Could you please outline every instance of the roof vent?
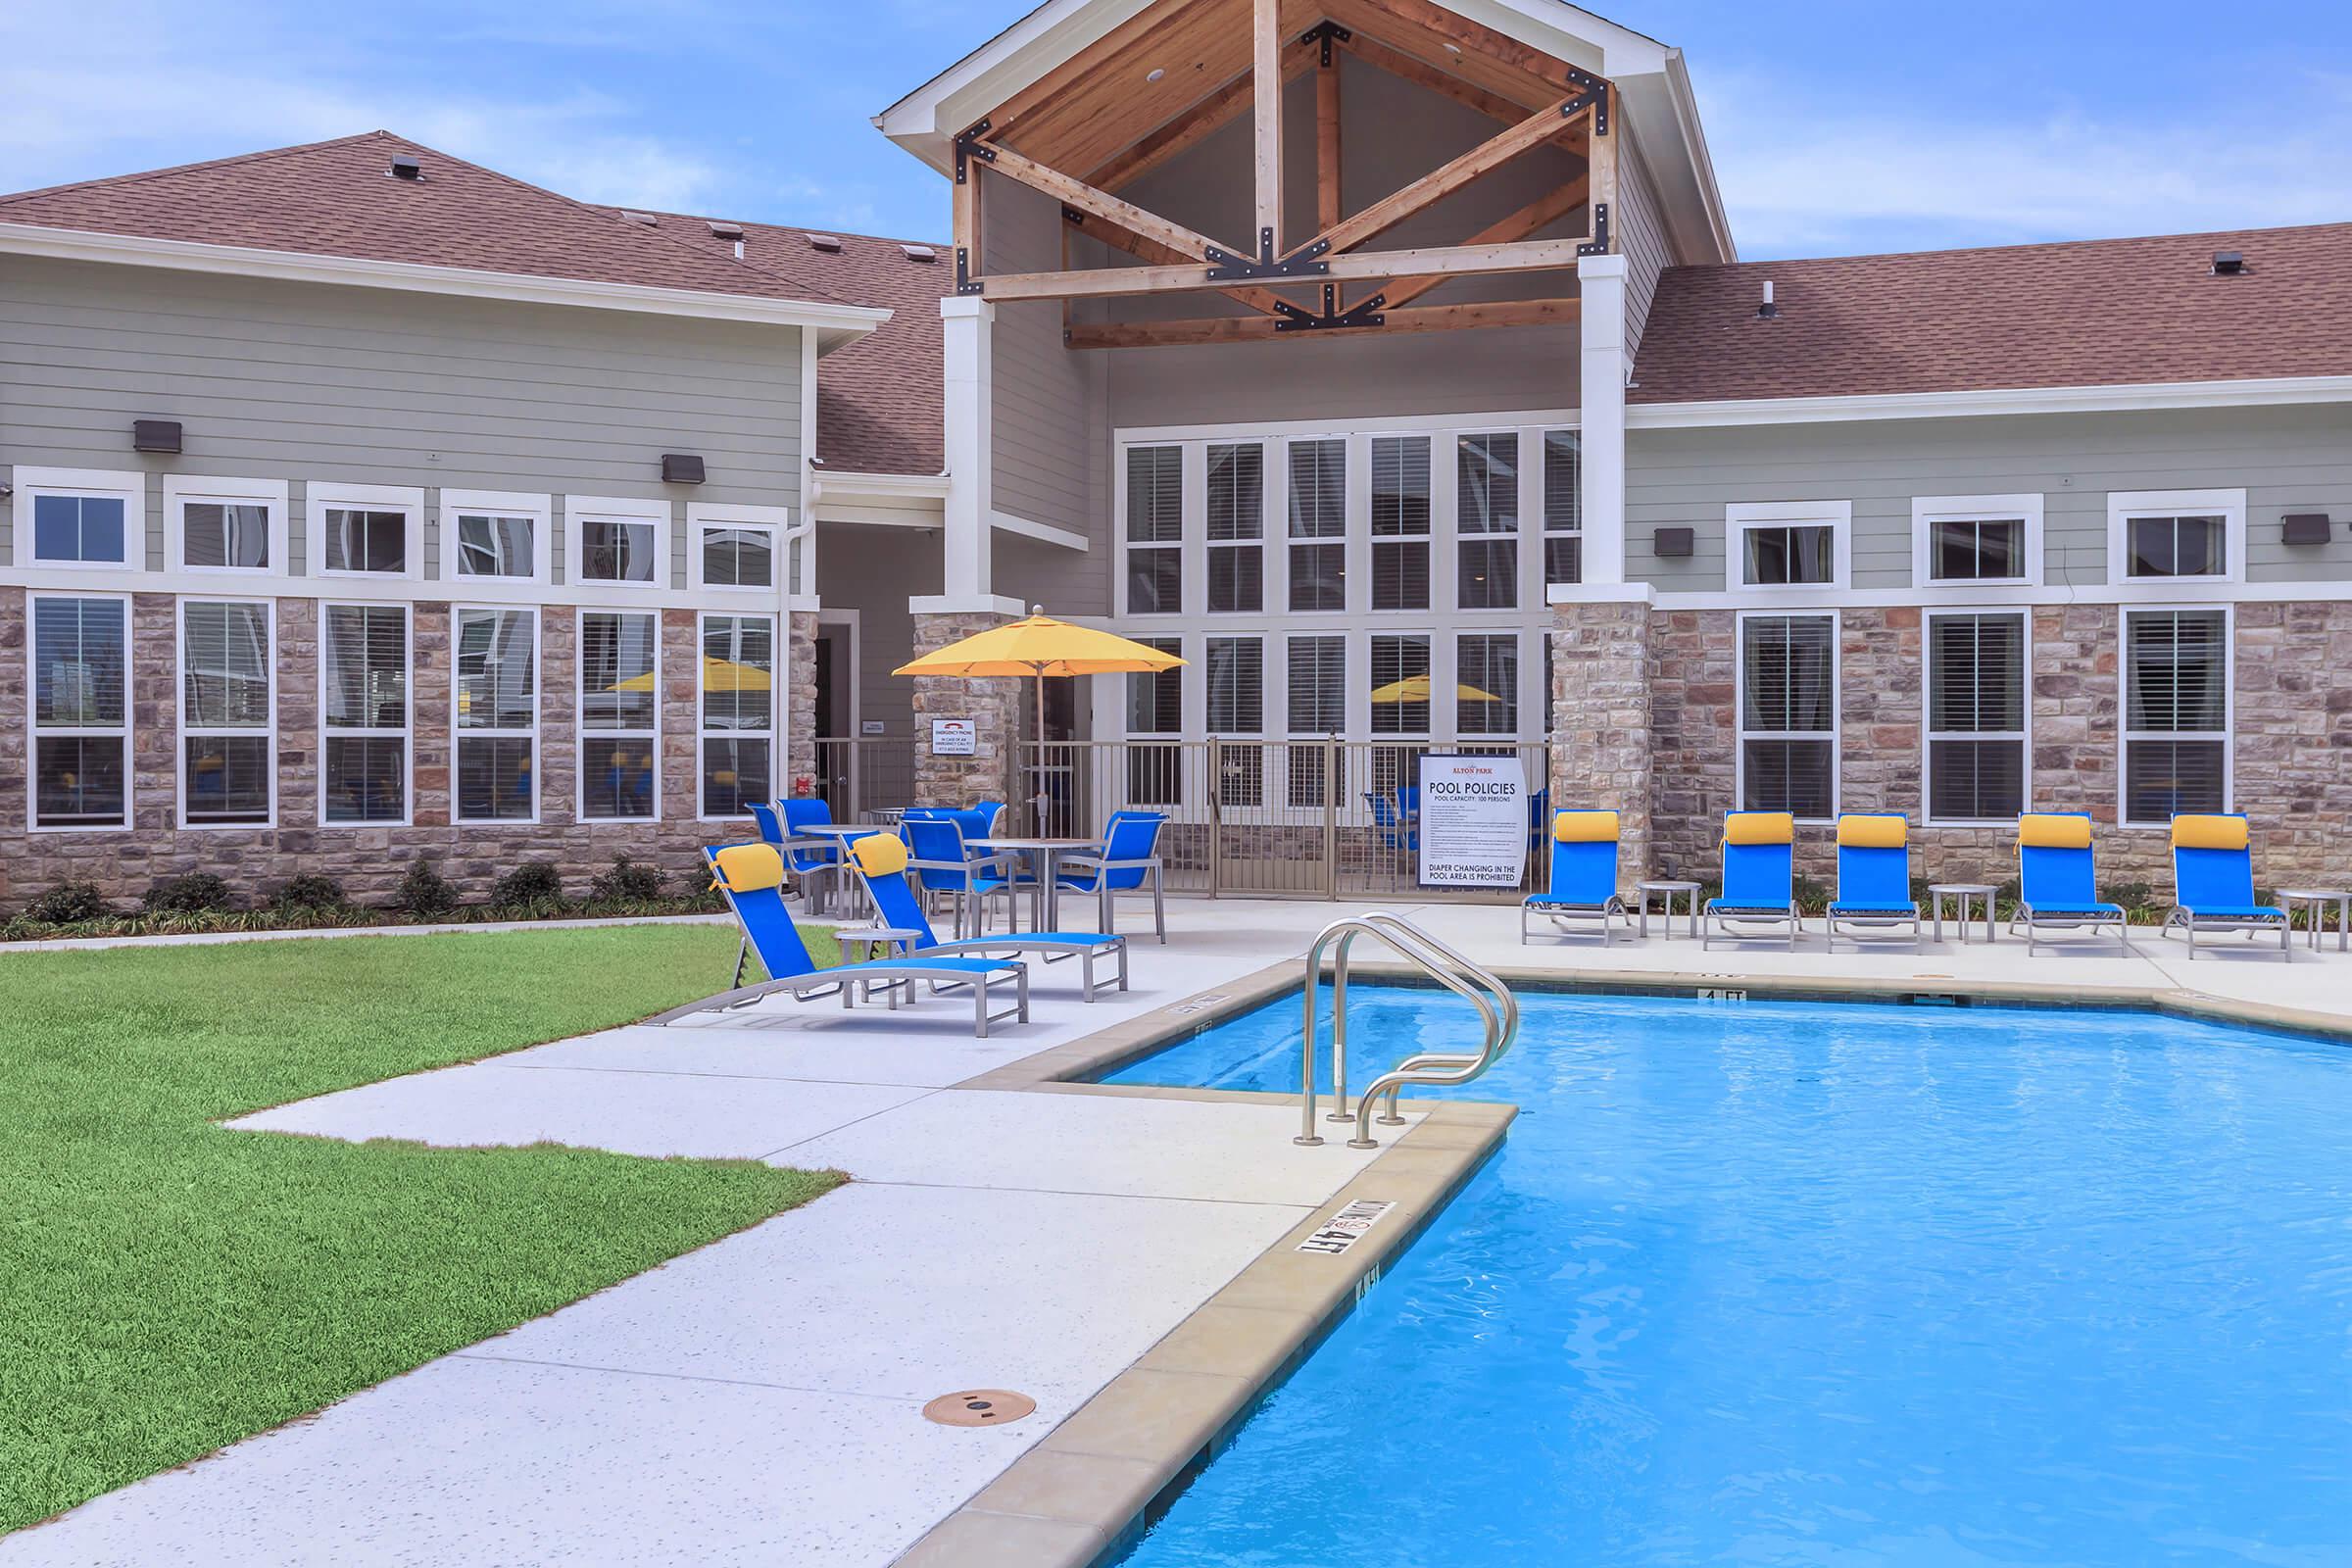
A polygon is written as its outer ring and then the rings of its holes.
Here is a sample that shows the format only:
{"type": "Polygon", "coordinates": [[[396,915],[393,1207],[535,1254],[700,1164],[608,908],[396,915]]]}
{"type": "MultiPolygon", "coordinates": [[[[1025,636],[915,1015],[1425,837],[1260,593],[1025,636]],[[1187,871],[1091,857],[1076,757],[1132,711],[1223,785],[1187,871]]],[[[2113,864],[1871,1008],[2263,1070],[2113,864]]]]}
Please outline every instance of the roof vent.
{"type": "Polygon", "coordinates": [[[936,249],[929,246],[910,244],[904,244],[900,247],[906,260],[913,263],[932,264],[938,260],[938,253],[936,249]]]}
{"type": "Polygon", "coordinates": [[[416,181],[422,178],[421,164],[416,156],[403,154],[394,156],[389,163],[388,175],[399,179],[416,181]]]}
{"type": "Polygon", "coordinates": [[[2245,275],[2250,271],[2243,253],[2236,251],[2218,251],[2213,255],[2212,273],[2217,276],[2234,276],[2245,275]]]}
{"type": "Polygon", "coordinates": [[[713,237],[727,241],[741,241],[745,236],[745,231],[741,224],[723,220],[708,220],[708,227],[713,237]]]}
{"type": "Polygon", "coordinates": [[[1776,319],[1780,314],[1775,297],[1775,285],[1773,281],[1767,280],[1762,283],[1762,301],[1756,313],[1757,318],[1761,319],[1776,319]]]}
{"type": "Polygon", "coordinates": [[[843,251],[844,243],[842,239],[834,235],[815,233],[809,233],[807,237],[813,250],[829,254],[838,254],[843,251]]]}
{"type": "Polygon", "coordinates": [[[658,226],[658,220],[656,216],[645,212],[630,210],[621,210],[620,215],[624,220],[650,227],[658,226]]]}

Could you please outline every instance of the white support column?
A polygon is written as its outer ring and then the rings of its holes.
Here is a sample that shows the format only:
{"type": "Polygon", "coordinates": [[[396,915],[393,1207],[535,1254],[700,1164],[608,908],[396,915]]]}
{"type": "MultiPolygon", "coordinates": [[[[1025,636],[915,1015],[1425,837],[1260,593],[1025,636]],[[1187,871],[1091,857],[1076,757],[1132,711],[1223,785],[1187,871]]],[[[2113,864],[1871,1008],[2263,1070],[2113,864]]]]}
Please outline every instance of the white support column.
{"type": "Polygon", "coordinates": [[[1627,375],[1625,294],[1627,260],[1621,254],[1584,257],[1579,264],[1582,344],[1581,368],[1583,581],[1587,584],[1618,584],[1626,581],[1626,526],[1625,394],[1627,375]]]}
{"type": "Polygon", "coordinates": [[[941,301],[944,329],[944,421],[949,489],[945,500],[943,537],[943,594],[914,600],[912,608],[921,612],[994,612],[1004,609],[991,585],[993,430],[992,345],[996,306],[975,296],[951,296],[941,301]]]}

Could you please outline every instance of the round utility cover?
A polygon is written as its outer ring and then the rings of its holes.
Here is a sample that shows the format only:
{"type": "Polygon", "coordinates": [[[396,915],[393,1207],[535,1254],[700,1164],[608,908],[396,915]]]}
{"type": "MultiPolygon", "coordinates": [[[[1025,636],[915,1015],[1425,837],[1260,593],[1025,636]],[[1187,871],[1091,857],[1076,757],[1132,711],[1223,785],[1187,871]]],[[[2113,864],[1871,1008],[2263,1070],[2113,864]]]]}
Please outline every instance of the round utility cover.
{"type": "Polygon", "coordinates": [[[945,1395],[924,1405],[923,1415],[937,1424],[959,1427],[977,1427],[1001,1425],[1016,1421],[1035,1412],[1036,1400],[1017,1393],[999,1390],[977,1390],[945,1395]]]}

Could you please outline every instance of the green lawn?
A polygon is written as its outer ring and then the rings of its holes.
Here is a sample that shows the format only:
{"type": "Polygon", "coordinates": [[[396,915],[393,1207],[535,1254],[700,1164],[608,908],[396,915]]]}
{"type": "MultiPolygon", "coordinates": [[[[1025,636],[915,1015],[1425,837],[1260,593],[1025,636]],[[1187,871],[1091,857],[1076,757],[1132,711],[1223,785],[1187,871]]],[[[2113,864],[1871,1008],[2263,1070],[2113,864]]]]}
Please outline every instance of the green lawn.
{"type": "Polygon", "coordinates": [[[0,956],[0,1533],[288,1420],[807,1200],[840,1179],[739,1162],[655,1160],[563,1148],[465,1151],[220,1131],[211,1121],[305,1097],[630,1021],[722,988],[738,939],[730,928],[690,926],[300,941],[0,956]]]}

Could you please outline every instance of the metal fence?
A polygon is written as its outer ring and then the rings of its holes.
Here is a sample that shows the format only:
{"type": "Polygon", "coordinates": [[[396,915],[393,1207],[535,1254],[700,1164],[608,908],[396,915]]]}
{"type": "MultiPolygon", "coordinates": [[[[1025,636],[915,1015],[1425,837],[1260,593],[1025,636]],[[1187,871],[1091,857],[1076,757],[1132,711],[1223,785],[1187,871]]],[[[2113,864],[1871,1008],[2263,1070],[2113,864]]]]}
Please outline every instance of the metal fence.
{"type": "Polygon", "coordinates": [[[910,738],[819,738],[815,739],[816,794],[827,802],[835,821],[856,823],[867,810],[904,807],[913,802],[915,783],[915,742],[910,738]]]}
{"type": "Polygon", "coordinates": [[[1048,837],[1081,837],[1098,833],[1113,809],[1160,810],[1169,818],[1160,843],[1169,891],[1261,897],[1343,898],[1401,896],[1496,901],[1514,899],[1541,886],[1544,872],[1538,826],[1543,820],[1549,749],[1543,743],[1457,744],[1328,740],[1025,742],[1018,748],[1013,797],[1029,807],[1031,824],[1048,837]],[[1417,887],[1417,759],[1426,754],[1514,756],[1521,758],[1531,794],[1528,858],[1518,889],[1446,893],[1417,887]]]}

